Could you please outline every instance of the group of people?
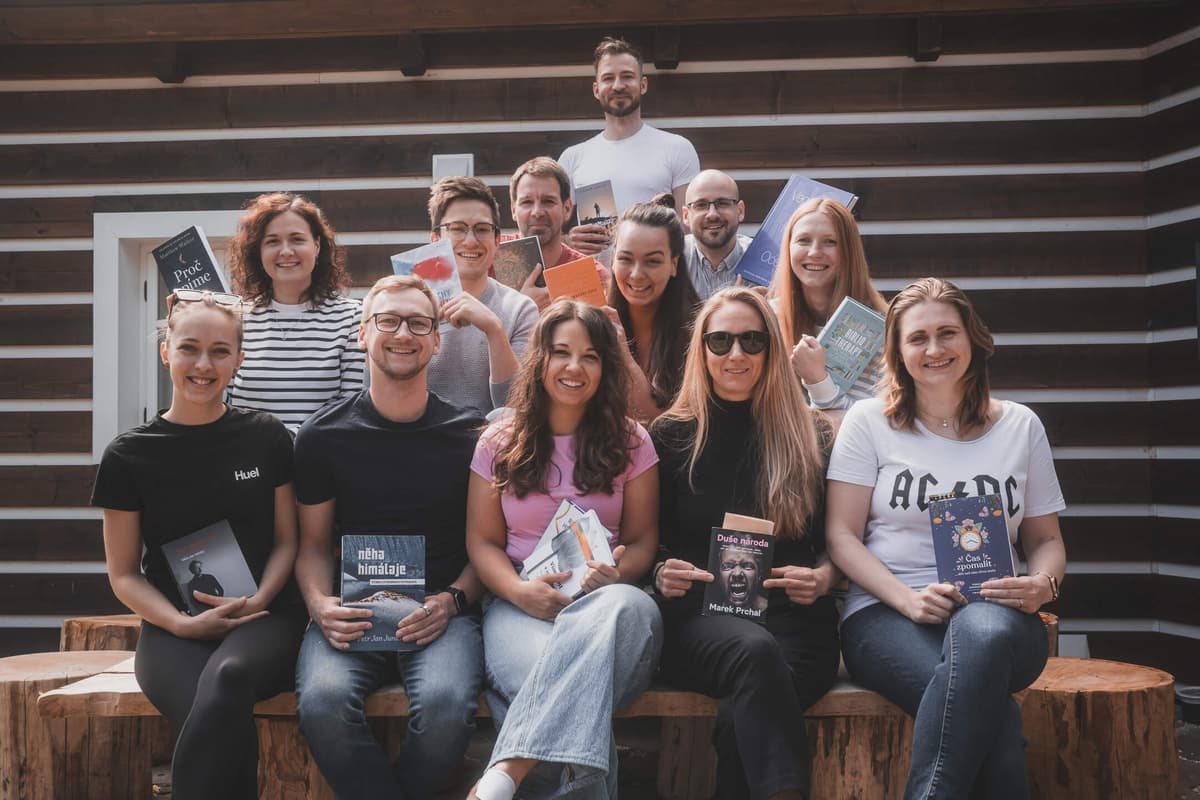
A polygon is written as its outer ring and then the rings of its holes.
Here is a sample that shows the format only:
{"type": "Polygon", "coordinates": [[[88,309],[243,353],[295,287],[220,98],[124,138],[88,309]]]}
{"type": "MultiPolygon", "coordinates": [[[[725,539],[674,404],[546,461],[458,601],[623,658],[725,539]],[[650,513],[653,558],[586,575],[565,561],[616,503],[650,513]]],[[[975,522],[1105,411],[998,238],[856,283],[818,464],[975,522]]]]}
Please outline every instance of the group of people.
{"type": "Polygon", "coordinates": [[[108,573],[116,596],[144,620],[135,663],[139,685],[178,731],[172,786],[177,798],[257,796],[254,702],[295,685],[301,729],[316,763],[338,797],[432,797],[456,779],[484,691],[499,732],[491,758],[469,797],[615,797],[618,764],[610,719],[655,680],[719,698],[717,798],[808,797],[810,762],[802,713],[833,685],[842,657],[854,680],[885,695],[916,719],[907,797],[1027,797],[1020,714],[1010,694],[1036,679],[1048,652],[1037,609],[1056,598],[1066,561],[1056,515],[1065,507],[1043,426],[1025,406],[992,398],[987,378],[993,338],[963,292],[944,279],[918,279],[888,302],[873,288],[855,219],[837,202],[818,198],[799,207],[787,225],[772,287],[737,286],[731,269],[748,241],[737,231],[745,208],[729,175],[699,169],[677,138],[639,122],[646,81],[638,53],[618,39],[597,47],[594,92],[612,129],[554,159],[534,158],[512,176],[511,210],[520,234],[538,236],[548,267],[609,246],[613,254],[605,308],[550,298],[533,278],[517,291],[488,276],[502,234],[499,205],[486,183],[469,177],[443,178],[430,191],[431,236],[451,242],[464,292],[442,303],[418,277],[383,277],[358,302],[347,297],[345,257],[322,210],[302,196],[273,192],[250,201],[230,251],[234,295],[180,291],[171,296],[160,351],[174,389],[170,408],[111,442],[99,467],[92,503],[103,508],[108,573]],[[342,606],[338,597],[339,537],[348,531],[424,535],[426,600],[394,630],[411,651],[349,651],[372,624],[370,610],[342,606]],[[1012,544],[1022,547],[1027,573],[988,581],[978,603],[938,581],[927,510],[931,494],[1001,494],[1012,544]],[[711,532],[729,512],[771,520],[776,540],[762,621],[700,614],[711,532]],[[219,520],[228,521],[258,588],[247,598],[187,588],[208,610],[190,615],[161,546],[219,520]],[[589,560],[580,595],[559,592],[563,573],[522,580],[519,571],[565,498],[593,512],[611,534],[612,564],[589,560]],[[847,295],[885,314],[885,349],[847,392],[829,380],[817,334],[847,295]],[[399,679],[408,693],[411,721],[395,764],[368,727],[364,700],[376,688],[399,679]],[[625,209],[615,229],[568,228],[571,186],[608,178],[625,209]]]}

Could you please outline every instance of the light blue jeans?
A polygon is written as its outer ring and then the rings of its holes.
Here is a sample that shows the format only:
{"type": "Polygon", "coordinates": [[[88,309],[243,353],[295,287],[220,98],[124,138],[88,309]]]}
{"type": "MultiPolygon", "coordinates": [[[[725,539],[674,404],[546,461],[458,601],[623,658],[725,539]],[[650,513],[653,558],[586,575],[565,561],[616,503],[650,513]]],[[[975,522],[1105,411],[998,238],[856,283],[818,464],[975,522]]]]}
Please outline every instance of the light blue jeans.
{"type": "Polygon", "coordinates": [[[908,800],[939,798],[990,800],[1018,800],[1029,797],[1021,716],[1012,694],[1036,680],[1047,660],[1048,641],[1040,616],[978,600],[956,611],[946,625],[917,624],[881,602],[860,610],[844,620],[841,630],[845,663],[856,681],[888,698],[914,717],[913,758],[904,797],[908,800]]]}
{"type": "Polygon", "coordinates": [[[297,664],[297,696],[300,727],[316,763],[338,798],[396,797],[427,798],[453,780],[473,733],[482,679],[482,646],[479,621],[475,616],[455,616],[441,636],[422,650],[409,653],[381,652],[343,652],[331,646],[316,623],[310,625],[301,646],[297,664]],[[409,700],[409,728],[395,769],[368,726],[364,708],[365,698],[375,689],[401,677],[409,700]]]}
{"type": "Polygon", "coordinates": [[[484,612],[483,631],[489,687],[488,700],[499,731],[489,766],[505,759],[528,758],[543,762],[521,783],[520,797],[616,798],[617,790],[617,759],[611,724],[612,714],[633,702],[649,685],[657,665],[662,637],[662,620],[655,602],[641,590],[625,584],[613,584],[586,595],[562,610],[554,622],[536,619],[504,600],[495,597],[484,612]]]}

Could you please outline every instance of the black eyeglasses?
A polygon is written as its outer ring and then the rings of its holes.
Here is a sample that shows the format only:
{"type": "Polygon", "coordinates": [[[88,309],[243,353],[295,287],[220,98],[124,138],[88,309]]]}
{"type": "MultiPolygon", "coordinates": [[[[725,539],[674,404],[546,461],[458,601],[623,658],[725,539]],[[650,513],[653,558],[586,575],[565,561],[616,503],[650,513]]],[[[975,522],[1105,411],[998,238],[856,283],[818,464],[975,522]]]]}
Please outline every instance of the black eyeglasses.
{"type": "Polygon", "coordinates": [[[731,351],[735,339],[740,345],[742,352],[748,355],[756,355],[765,351],[769,343],[769,338],[766,332],[759,330],[749,330],[737,334],[724,331],[711,331],[704,334],[702,338],[705,345],[709,352],[717,356],[727,355],[731,351]]]}
{"type": "Polygon", "coordinates": [[[719,198],[711,201],[706,199],[696,200],[686,204],[689,209],[695,213],[699,214],[703,214],[707,213],[711,206],[715,206],[718,212],[727,212],[733,210],[738,204],[739,200],[735,198],[719,198]]]}
{"type": "Polygon", "coordinates": [[[465,239],[469,230],[473,232],[477,240],[492,239],[499,233],[499,227],[490,222],[481,222],[470,225],[464,222],[458,221],[439,224],[436,229],[445,230],[450,238],[457,241],[465,239]]]}
{"type": "Polygon", "coordinates": [[[410,334],[417,336],[429,335],[433,330],[437,321],[432,317],[424,315],[418,315],[402,316],[382,312],[371,315],[371,317],[377,330],[382,333],[395,334],[403,324],[407,324],[410,334]]]}

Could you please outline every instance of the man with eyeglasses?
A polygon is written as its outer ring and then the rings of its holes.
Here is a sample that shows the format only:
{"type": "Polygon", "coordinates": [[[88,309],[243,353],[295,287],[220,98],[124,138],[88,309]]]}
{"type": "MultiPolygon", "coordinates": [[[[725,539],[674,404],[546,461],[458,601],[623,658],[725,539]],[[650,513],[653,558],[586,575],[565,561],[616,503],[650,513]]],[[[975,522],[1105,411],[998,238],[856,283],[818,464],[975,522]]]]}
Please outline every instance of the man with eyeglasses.
{"type": "Polygon", "coordinates": [[[476,177],[445,177],[432,186],[428,207],[432,228],[431,240],[447,239],[452,243],[463,292],[443,304],[440,317],[452,327],[442,332],[440,350],[429,366],[429,388],[453,404],[485,414],[505,404],[510,384],[539,313],[533,300],[489,277],[499,242],[500,226],[499,206],[489,187],[476,177]]]}
{"type": "Polygon", "coordinates": [[[385,276],[365,296],[358,344],[367,353],[369,387],[324,407],[302,425],[295,443],[295,485],[299,507],[300,541],[295,570],[312,622],[303,640],[297,662],[297,705],[301,729],[318,767],[338,797],[431,797],[454,781],[471,736],[483,677],[482,642],[476,605],[484,590],[467,560],[465,537],[467,484],[481,417],[451,404],[427,388],[428,367],[441,345],[436,297],[424,282],[412,276],[385,276]],[[349,651],[350,644],[372,626],[369,609],[342,607],[338,594],[339,559],[335,555],[341,534],[417,534],[425,537],[425,604],[400,621],[394,636],[419,648],[411,651],[349,651]],[[363,702],[376,687],[402,679],[409,697],[411,721],[395,767],[367,724],[363,702]]]}
{"type": "Polygon", "coordinates": [[[739,234],[738,229],[745,215],[744,203],[740,200],[737,184],[728,174],[717,170],[705,170],[694,178],[687,188],[682,220],[689,233],[685,238],[684,253],[688,272],[695,290],[703,301],[721,289],[736,284],[734,269],[751,241],[751,237],[739,234]]]}

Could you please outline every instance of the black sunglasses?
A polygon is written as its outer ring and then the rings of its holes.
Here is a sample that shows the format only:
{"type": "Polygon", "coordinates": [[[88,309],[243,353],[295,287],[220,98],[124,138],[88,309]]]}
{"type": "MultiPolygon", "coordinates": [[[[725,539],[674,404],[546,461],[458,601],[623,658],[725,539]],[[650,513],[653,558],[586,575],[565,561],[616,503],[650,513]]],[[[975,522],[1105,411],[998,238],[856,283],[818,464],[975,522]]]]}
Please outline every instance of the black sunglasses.
{"type": "Polygon", "coordinates": [[[724,331],[710,331],[704,334],[702,338],[706,347],[712,355],[721,356],[728,354],[731,350],[735,339],[740,345],[742,352],[748,355],[756,355],[763,352],[767,349],[769,342],[768,334],[764,331],[758,330],[750,330],[739,333],[732,333],[724,331]]]}

